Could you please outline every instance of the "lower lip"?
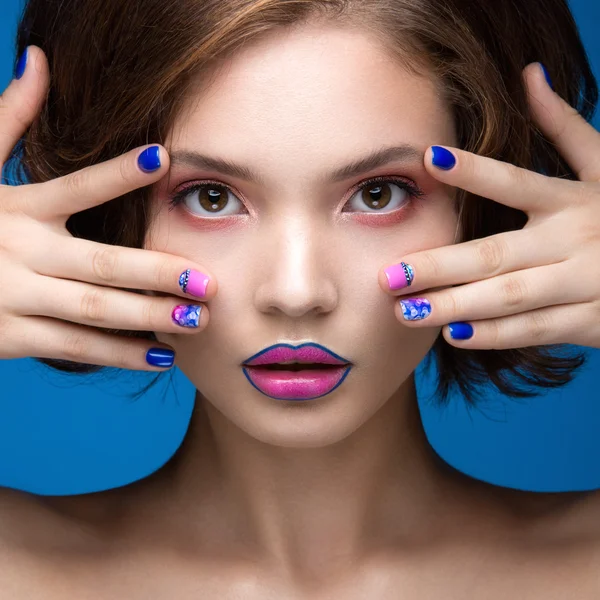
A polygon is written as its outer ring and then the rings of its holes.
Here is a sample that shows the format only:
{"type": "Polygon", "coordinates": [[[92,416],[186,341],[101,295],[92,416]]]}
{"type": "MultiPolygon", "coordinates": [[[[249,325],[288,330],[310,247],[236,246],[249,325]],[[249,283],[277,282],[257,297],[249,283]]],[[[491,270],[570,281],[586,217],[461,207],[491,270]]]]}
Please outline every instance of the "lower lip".
{"type": "Polygon", "coordinates": [[[270,370],[265,368],[243,367],[244,374],[252,385],[265,395],[280,400],[308,400],[318,398],[330,393],[342,384],[353,365],[338,366],[325,369],[307,369],[299,371],[270,370]]]}

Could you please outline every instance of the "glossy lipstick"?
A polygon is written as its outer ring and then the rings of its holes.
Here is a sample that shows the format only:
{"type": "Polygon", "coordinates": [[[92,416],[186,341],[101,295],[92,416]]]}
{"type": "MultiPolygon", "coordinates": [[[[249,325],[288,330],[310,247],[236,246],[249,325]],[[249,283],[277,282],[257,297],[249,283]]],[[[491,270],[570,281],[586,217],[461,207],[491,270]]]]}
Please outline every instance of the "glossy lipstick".
{"type": "Polygon", "coordinates": [[[350,362],[322,345],[314,343],[305,343],[298,346],[287,344],[277,344],[264,349],[247,359],[242,365],[244,374],[250,383],[260,392],[274,399],[287,400],[309,400],[321,397],[332,392],[344,381],[353,366],[350,362]],[[315,368],[303,368],[297,371],[298,365],[290,365],[290,370],[286,370],[283,363],[316,364],[315,368]],[[279,365],[283,370],[269,369],[266,365],[279,365]]]}

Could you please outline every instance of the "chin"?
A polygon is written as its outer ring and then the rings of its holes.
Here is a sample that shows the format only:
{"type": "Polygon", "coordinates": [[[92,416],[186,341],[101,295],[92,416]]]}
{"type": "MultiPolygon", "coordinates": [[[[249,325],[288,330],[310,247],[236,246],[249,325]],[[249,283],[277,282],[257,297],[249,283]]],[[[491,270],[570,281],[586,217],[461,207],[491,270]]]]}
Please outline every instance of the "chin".
{"type": "Polygon", "coordinates": [[[364,425],[392,398],[397,390],[402,386],[402,382],[387,381],[375,386],[363,377],[363,381],[349,381],[347,387],[343,386],[324,396],[312,400],[294,401],[276,400],[261,393],[250,386],[244,385],[225,393],[222,387],[214,389],[209,385],[197,385],[199,390],[197,400],[203,402],[213,422],[224,418],[252,438],[269,445],[291,448],[320,448],[340,442],[364,425]]]}

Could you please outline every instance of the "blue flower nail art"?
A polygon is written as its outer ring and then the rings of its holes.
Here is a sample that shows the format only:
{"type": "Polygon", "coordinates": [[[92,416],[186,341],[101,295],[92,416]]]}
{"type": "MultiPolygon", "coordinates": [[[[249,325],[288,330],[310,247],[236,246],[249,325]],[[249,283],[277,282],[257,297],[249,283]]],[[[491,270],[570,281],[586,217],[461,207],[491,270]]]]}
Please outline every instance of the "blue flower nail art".
{"type": "Polygon", "coordinates": [[[198,305],[177,305],[172,312],[172,319],[175,324],[185,327],[198,327],[200,312],[202,307],[198,305]]]}
{"type": "Polygon", "coordinates": [[[414,298],[410,299],[404,299],[399,301],[402,309],[404,319],[409,321],[420,320],[428,317],[431,313],[431,306],[428,300],[424,298],[414,298]]]}

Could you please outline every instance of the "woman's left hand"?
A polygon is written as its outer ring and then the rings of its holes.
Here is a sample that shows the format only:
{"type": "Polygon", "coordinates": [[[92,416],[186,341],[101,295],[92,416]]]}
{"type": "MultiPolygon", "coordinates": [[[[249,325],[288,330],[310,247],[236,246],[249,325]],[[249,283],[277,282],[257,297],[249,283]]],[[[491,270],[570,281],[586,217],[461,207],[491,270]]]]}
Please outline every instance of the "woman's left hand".
{"type": "MultiPolygon", "coordinates": [[[[444,170],[432,165],[433,150],[428,147],[425,157],[425,168],[437,180],[525,212],[529,219],[524,228],[458,244],[418,252],[401,257],[399,263],[379,270],[379,285],[389,294],[404,297],[394,304],[397,318],[410,327],[443,326],[443,336],[450,345],[472,349],[502,349],[560,343],[568,343],[600,348],[600,133],[548,85],[539,63],[532,63],[523,70],[531,108],[536,123],[577,175],[580,181],[548,177],[510,164],[449,147],[456,160],[454,167],[444,170]],[[465,284],[415,295],[416,291],[465,284]]],[[[436,150],[436,156],[446,156],[443,150],[436,150]]]]}

